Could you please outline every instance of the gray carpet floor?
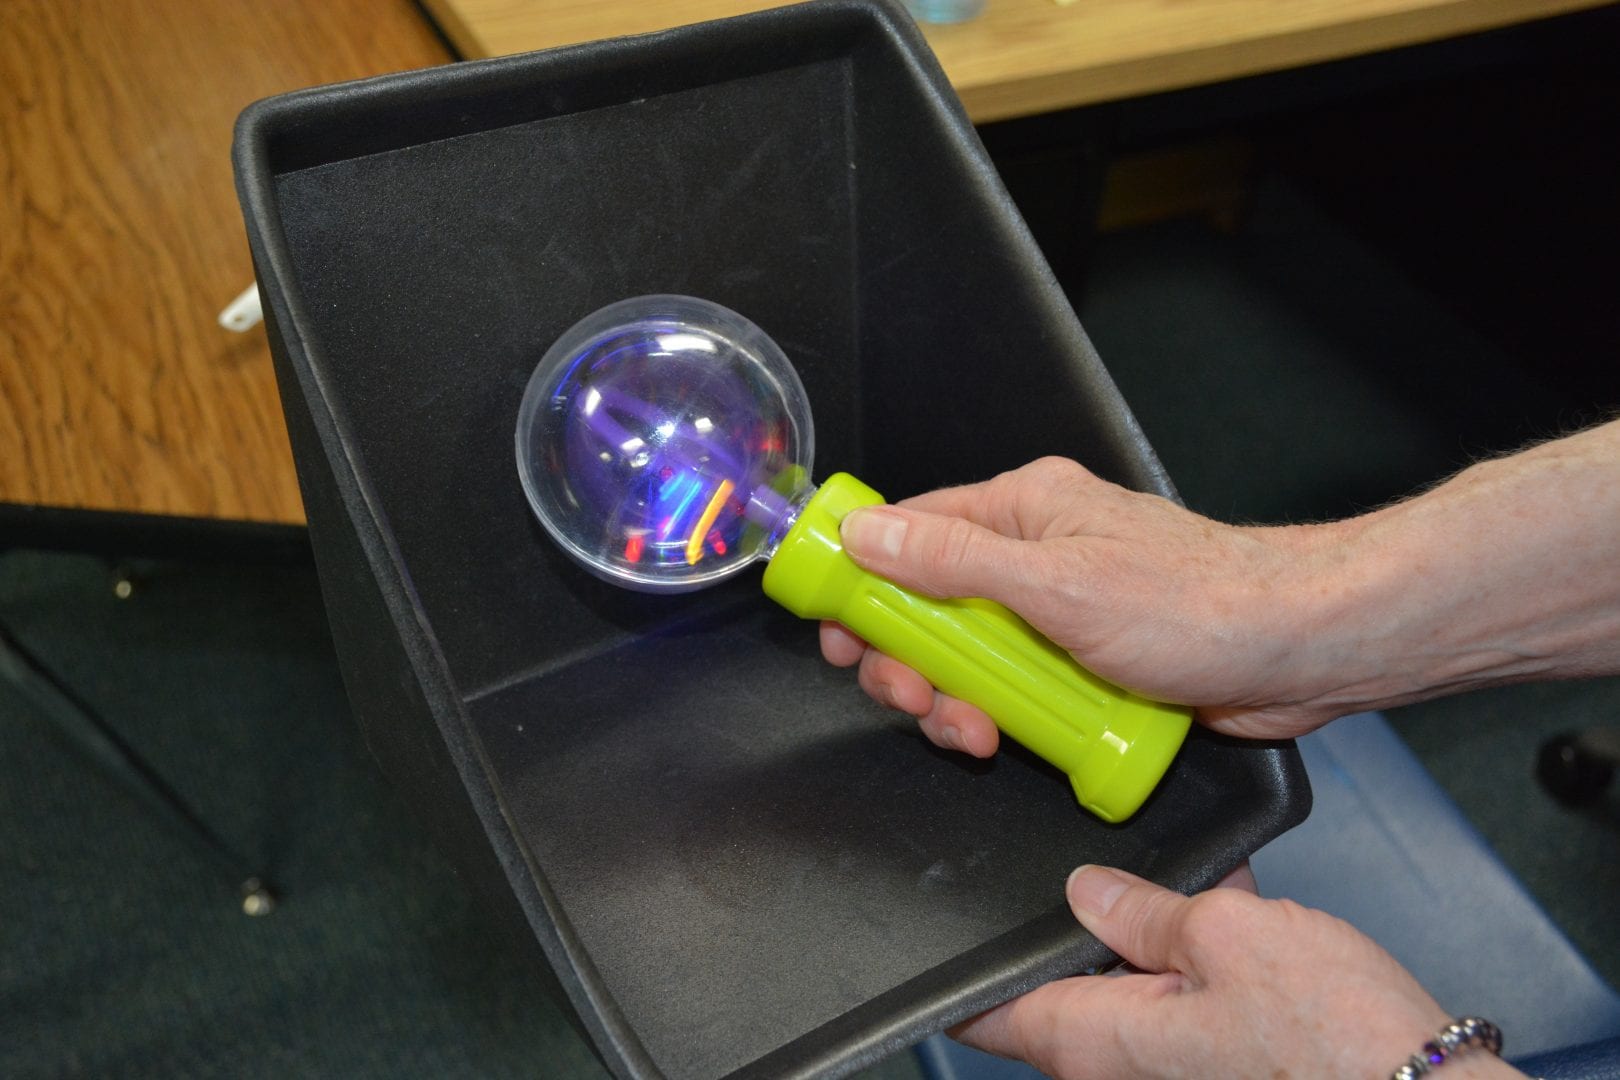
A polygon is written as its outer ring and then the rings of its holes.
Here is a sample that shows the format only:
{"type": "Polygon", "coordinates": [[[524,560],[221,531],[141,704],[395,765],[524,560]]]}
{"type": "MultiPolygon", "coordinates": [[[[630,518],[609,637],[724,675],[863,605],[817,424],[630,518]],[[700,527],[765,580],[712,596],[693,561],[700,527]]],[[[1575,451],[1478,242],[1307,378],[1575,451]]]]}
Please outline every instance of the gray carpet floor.
{"type": "Polygon", "coordinates": [[[105,773],[65,743],[40,709],[0,684],[0,859],[0,1076],[589,1076],[605,1074],[523,968],[490,937],[480,911],[373,767],[348,714],[311,568],[192,563],[140,563],[133,596],[116,599],[111,568],[96,558],[16,551],[0,560],[0,611],[14,635],[104,715],[224,839],[273,878],[285,901],[267,918],[243,916],[229,880],[181,831],[164,826],[105,773]]]}

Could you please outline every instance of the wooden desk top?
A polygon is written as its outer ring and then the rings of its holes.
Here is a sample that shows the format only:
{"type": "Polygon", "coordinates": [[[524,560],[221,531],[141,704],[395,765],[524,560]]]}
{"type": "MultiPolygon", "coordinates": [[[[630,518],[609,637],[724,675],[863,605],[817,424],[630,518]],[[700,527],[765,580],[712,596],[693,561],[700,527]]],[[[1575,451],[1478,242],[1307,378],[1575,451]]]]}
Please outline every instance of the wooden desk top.
{"type": "MultiPolygon", "coordinates": [[[[925,33],[974,121],[990,121],[1196,85],[1454,36],[1605,4],[1611,0],[1071,0],[988,0],[984,15],[962,25],[925,27],[925,33]]],[[[423,0],[458,49],[467,57],[492,56],[649,31],[776,6],[779,0],[423,0]]]]}
{"type": "Polygon", "coordinates": [[[0,309],[0,502],[276,522],[302,522],[303,513],[264,333],[233,334],[216,325],[216,315],[253,277],[229,161],[233,122],[240,109],[257,98],[299,87],[444,62],[449,53],[411,0],[281,0],[271,3],[177,0],[9,0],[0,7],[0,309]]]}

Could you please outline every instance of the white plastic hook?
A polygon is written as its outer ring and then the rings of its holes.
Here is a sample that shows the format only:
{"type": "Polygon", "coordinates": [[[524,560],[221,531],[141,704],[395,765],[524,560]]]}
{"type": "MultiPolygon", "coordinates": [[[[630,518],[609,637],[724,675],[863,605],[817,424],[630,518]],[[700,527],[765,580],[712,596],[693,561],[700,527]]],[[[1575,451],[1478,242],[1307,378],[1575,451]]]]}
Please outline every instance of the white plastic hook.
{"type": "Polygon", "coordinates": [[[237,332],[246,332],[261,322],[263,317],[262,304],[256,281],[243,291],[219,313],[218,323],[226,329],[237,332]]]}

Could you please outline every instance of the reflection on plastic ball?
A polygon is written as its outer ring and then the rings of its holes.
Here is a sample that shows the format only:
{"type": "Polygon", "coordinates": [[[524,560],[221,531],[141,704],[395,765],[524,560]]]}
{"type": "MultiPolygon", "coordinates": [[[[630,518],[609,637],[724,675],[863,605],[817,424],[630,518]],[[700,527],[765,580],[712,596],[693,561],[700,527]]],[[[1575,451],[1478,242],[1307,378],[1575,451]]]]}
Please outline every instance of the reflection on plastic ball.
{"type": "Polygon", "coordinates": [[[679,591],[697,588],[733,574],[770,548],[806,491],[814,445],[808,402],[797,375],[779,348],[752,322],[722,306],[691,297],[659,295],[622,301],[591,314],[562,335],[539,362],[525,391],[517,429],[518,466],[526,493],[541,522],[563,549],[594,573],[617,584],[652,591],[679,591]]]}

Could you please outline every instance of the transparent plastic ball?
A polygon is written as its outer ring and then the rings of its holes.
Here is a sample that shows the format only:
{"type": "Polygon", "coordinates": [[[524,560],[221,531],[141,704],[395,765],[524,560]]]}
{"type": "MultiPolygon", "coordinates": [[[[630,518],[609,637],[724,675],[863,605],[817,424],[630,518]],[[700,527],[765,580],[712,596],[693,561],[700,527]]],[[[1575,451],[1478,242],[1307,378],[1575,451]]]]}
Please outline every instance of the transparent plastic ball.
{"type": "Polygon", "coordinates": [[[581,565],[612,583],[646,591],[676,592],[699,588],[730,576],[771,549],[807,493],[814,440],[808,401],[799,378],[780,348],[750,320],[718,304],[690,297],[655,294],[614,303],[584,318],[552,344],[529,380],[519,411],[516,440],[518,470],[531,507],[552,538],[581,565]]]}

